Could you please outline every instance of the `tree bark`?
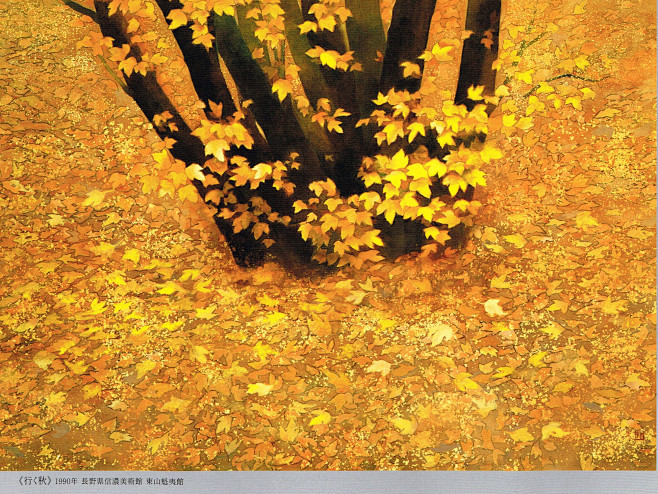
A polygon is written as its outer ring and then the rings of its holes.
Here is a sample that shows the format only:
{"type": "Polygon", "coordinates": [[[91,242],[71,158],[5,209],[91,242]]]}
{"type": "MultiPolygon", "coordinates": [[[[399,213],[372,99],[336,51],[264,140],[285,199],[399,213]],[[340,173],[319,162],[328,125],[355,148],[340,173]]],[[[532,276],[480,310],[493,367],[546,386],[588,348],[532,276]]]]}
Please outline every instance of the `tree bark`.
{"type": "Polygon", "coordinates": [[[420,90],[420,78],[404,78],[401,63],[407,61],[419,64],[422,73],[423,61],[417,59],[426,48],[432,16],[435,8],[436,0],[397,0],[393,9],[391,25],[388,32],[388,37],[380,84],[380,90],[385,93],[392,88],[414,92],[420,90]]]}

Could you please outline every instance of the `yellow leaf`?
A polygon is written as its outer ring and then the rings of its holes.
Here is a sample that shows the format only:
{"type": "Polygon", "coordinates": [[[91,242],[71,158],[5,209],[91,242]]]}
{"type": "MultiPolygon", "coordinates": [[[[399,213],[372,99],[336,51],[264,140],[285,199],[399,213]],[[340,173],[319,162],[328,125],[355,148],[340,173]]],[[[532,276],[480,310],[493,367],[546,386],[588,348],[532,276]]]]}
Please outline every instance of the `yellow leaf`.
{"type": "Polygon", "coordinates": [[[88,422],[88,421],[91,417],[82,413],[78,412],[72,419],[73,422],[75,422],[81,427],[88,422]]]}
{"type": "Polygon", "coordinates": [[[482,93],[485,88],[484,86],[478,86],[476,87],[472,86],[468,88],[467,97],[469,99],[473,101],[478,101],[483,99],[482,93]]]}
{"type": "Polygon", "coordinates": [[[278,312],[279,311],[266,315],[269,324],[273,326],[279,323],[283,319],[288,315],[284,314],[286,313],[278,312]]]}
{"type": "Polygon", "coordinates": [[[521,248],[525,246],[527,242],[523,236],[524,235],[518,234],[514,234],[512,235],[508,235],[503,237],[506,241],[512,244],[517,248],[521,248]]]}
{"type": "Polygon", "coordinates": [[[81,375],[85,373],[89,365],[85,365],[81,363],[76,363],[78,362],[73,363],[66,361],[65,363],[73,373],[77,375],[81,375]]]}
{"type": "Polygon", "coordinates": [[[141,254],[139,250],[132,248],[134,249],[130,249],[126,250],[122,258],[124,260],[130,260],[136,263],[138,263],[140,259],[141,254]]]}
{"type": "Polygon", "coordinates": [[[115,272],[109,274],[106,279],[110,283],[120,286],[126,285],[126,282],[122,275],[123,274],[119,271],[115,271],[115,272]]]}
{"type": "Polygon", "coordinates": [[[164,411],[176,412],[186,408],[192,402],[189,400],[185,400],[174,397],[172,397],[168,402],[163,405],[161,409],[164,411]]]}
{"type": "Polygon", "coordinates": [[[553,388],[553,392],[565,393],[569,391],[574,385],[574,383],[570,381],[563,381],[559,383],[553,388]]]}
{"type": "Polygon", "coordinates": [[[212,281],[213,280],[209,279],[205,281],[198,281],[194,286],[194,290],[200,293],[209,293],[213,290],[208,289],[207,287],[212,281]]]}
{"type": "Polygon", "coordinates": [[[174,282],[170,280],[165,282],[161,289],[157,291],[157,293],[165,295],[170,295],[178,291],[184,290],[179,286],[179,285],[174,282]]]}
{"type": "Polygon", "coordinates": [[[208,350],[202,346],[192,346],[190,350],[190,360],[197,361],[203,364],[207,362],[207,358],[206,355],[209,354],[209,350],[208,350]]]}
{"type": "Polygon", "coordinates": [[[217,316],[214,312],[217,307],[216,305],[212,305],[208,307],[202,309],[197,307],[196,312],[196,317],[199,318],[209,320],[217,316]]]}
{"type": "Polygon", "coordinates": [[[514,369],[510,367],[499,367],[497,373],[493,375],[493,377],[498,378],[502,378],[507,376],[513,373],[514,369]]]}
{"type": "Polygon", "coordinates": [[[305,22],[297,26],[300,30],[300,34],[305,34],[311,31],[316,32],[317,32],[318,28],[318,24],[314,22],[310,21],[305,21],[305,22]]]}
{"type": "Polygon", "coordinates": [[[49,406],[61,403],[65,401],[66,399],[66,393],[64,392],[53,392],[48,395],[45,400],[45,406],[49,406]]]}
{"type": "Polygon", "coordinates": [[[514,114],[506,114],[508,115],[503,115],[502,120],[504,126],[507,127],[513,127],[517,122],[517,120],[514,114]]]}
{"type": "Polygon", "coordinates": [[[410,77],[419,78],[422,76],[421,70],[419,65],[415,63],[409,62],[407,61],[400,64],[403,68],[403,77],[406,78],[410,77]]]}
{"type": "Polygon", "coordinates": [[[486,398],[477,398],[471,397],[472,402],[478,407],[477,413],[484,418],[486,418],[490,412],[496,409],[497,407],[496,399],[495,398],[491,400],[487,401],[486,398]]]}
{"type": "Polygon", "coordinates": [[[65,224],[64,217],[58,214],[49,214],[49,218],[50,217],[47,221],[52,227],[60,225],[61,225],[65,224]]]}
{"type": "MultiPolygon", "coordinates": [[[[383,319],[378,322],[382,331],[384,331],[391,328],[396,327],[398,323],[395,320],[391,319],[383,319]]],[[[362,288],[366,289],[367,285],[363,284],[359,284],[362,288]]],[[[368,278],[368,282],[373,283],[372,282],[371,278],[368,278]]],[[[376,291],[376,289],[372,289],[368,291],[376,291]]]]}
{"type": "Polygon", "coordinates": [[[92,190],[87,194],[87,198],[82,202],[82,206],[90,206],[94,207],[100,206],[103,202],[106,195],[108,191],[96,190],[92,190]]]}
{"type": "Polygon", "coordinates": [[[380,372],[384,376],[390,373],[391,365],[389,362],[382,360],[377,360],[370,365],[366,371],[367,373],[371,373],[380,372]]]}
{"type": "Polygon", "coordinates": [[[30,320],[23,323],[14,328],[14,331],[18,333],[22,333],[33,329],[37,326],[38,320],[39,319],[30,319],[30,320]]]}
{"type": "Polygon", "coordinates": [[[144,377],[148,373],[155,368],[156,364],[153,360],[147,360],[136,364],[137,374],[137,378],[140,379],[144,377]]]}
{"type": "Polygon", "coordinates": [[[577,15],[584,14],[585,12],[585,7],[588,1],[589,0],[585,0],[578,4],[577,4],[575,8],[574,9],[574,14],[577,15]]]}
{"type": "Polygon", "coordinates": [[[534,69],[532,69],[522,72],[518,72],[515,74],[515,78],[527,84],[532,85],[533,82],[532,75],[534,73],[534,69]]]}
{"type": "Polygon", "coordinates": [[[431,52],[435,60],[440,61],[451,61],[453,58],[449,53],[453,50],[454,46],[449,45],[441,47],[436,43],[432,48],[431,52]]]}
{"type": "Polygon", "coordinates": [[[478,389],[479,385],[471,379],[472,374],[465,372],[458,374],[455,378],[455,383],[458,389],[462,391],[466,391],[468,389],[478,389]]]}
{"type": "Polygon", "coordinates": [[[599,225],[596,219],[592,217],[590,211],[583,211],[578,213],[576,217],[576,227],[586,230],[588,226],[589,227],[595,227],[599,225]]]}
{"type": "Polygon", "coordinates": [[[336,20],[333,15],[328,15],[318,19],[318,26],[320,30],[327,30],[333,32],[335,27],[337,23],[336,20]]]}
{"type": "Polygon", "coordinates": [[[181,200],[188,200],[193,203],[198,202],[199,198],[198,192],[192,183],[182,187],[178,190],[178,195],[181,200]]]}
{"type": "Polygon", "coordinates": [[[193,180],[205,181],[205,176],[203,173],[203,168],[199,164],[193,163],[185,168],[185,173],[188,179],[193,180]]]}
{"type": "Polygon", "coordinates": [[[289,421],[287,427],[279,427],[279,438],[287,442],[294,442],[299,433],[294,419],[289,421]]]}
{"type": "Polygon", "coordinates": [[[424,136],[426,135],[425,126],[422,124],[418,122],[414,122],[409,125],[407,129],[409,130],[409,134],[408,139],[409,142],[412,142],[418,134],[424,136]]]}
{"type": "Polygon", "coordinates": [[[480,152],[480,156],[484,163],[489,163],[493,160],[497,160],[503,157],[501,150],[489,144],[485,144],[484,148],[480,152]]]}
{"type": "Polygon", "coordinates": [[[507,432],[510,436],[515,442],[528,442],[533,441],[534,437],[528,431],[527,427],[523,427],[516,430],[512,432],[507,432]]]}
{"type": "Polygon", "coordinates": [[[47,369],[53,361],[55,356],[46,351],[38,351],[33,358],[34,363],[43,370],[47,369]]]}
{"type": "Polygon", "coordinates": [[[133,437],[126,433],[118,432],[120,431],[116,431],[112,433],[111,433],[109,437],[117,444],[117,443],[122,442],[131,441],[133,437]]]}
{"type": "Polygon", "coordinates": [[[396,170],[386,175],[385,179],[395,186],[396,190],[400,188],[402,181],[407,180],[407,175],[403,172],[399,170],[396,170]]]}
{"type": "Polygon", "coordinates": [[[162,437],[152,439],[147,445],[147,448],[152,455],[156,453],[162,446],[166,441],[167,439],[167,435],[160,436],[162,437]]]}
{"type": "Polygon", "coordinates": [[[316,418],[315,416],[309,423],[310,426],[319,425],[324,425],[328,424],[331,420],[331,416],[328,412],[324,411],[315,411],[312,413],[316,414],[316,418]]]}
{"type": "Polygon", "coordinates": [[[502,274],[501,276],[495,277],[492,278],[490,285],[492,288],[503,289],[510,288],[511,284],[510,283],[505,281],[507,275],[506,274],[502,274]]]}
{"type": "Polygon", "coordinates": [[[320,60],[321,64],[329,67],[333,69],[337,69],[337,57],[334,55],[338,55],[336,51],[330,50],[332,51],[325,51],[320,54],[320,60]]]}
{"type": "Polygon", "coordinates": [[[290,82],[286,79],[279,79],[272,84],[272,93],[276,93],[279,100],[281,103],[288,95],[288,94],[292,93],[292,86],[290,82]]]}
{"type": "Polygon", "coordinates": [[[535,354],[531,357],[529,358],[529,362],[532,366],[537,367],[545,367],[546,365],[543,360],[547,353],[546,351],[542,351],[535,354]]]}
{"type": "Polygon", "coordinates": [[[559,337],[559,335],[565,330],[552,321],[550,325],[543,328],[539,328],[541,329],[539,330],[549,335],[552,339],[559,337]]]}
{"type": "Polygon", "coordinates": [[[651,386],[650,382],[640,379],[640,373],[631,373],[627,379],[626,378],[625,384],[634,389],[638,389],[640,387],[644,387],[651,386]]]}
{"type": "Polygon", "coordinates": [[[621,111],[617,109],[607,108],[595,114],[595,118],[608,118],[613,117],[621,111]]]}
{"type": "Polygon", "coordinates": [[[97,246],[92,247],[92,250],[98,255],[103,255],[108,254],[114,251],[115,247],[113,244],[106,242],[102,242],[97,246]]]}
{"type": "Polygon", "coordinates": [[[587,368],[586,364],[590,362],[587,361],[582,359],[578,359],[573,363],[574,370],[575,370],[577,375],[585,375],[585,376],[589,375],[589,372],[587,368]]]}
{"type": "Polygon", "coordinates": [[[516,127],[524,131],[526,131],[533,127],[534,123],[532,117],[528,116],[524,117],[523,117],[517,122],[516,127]]]}
{"type": "Polygon", "coordinates": [[[454,334],[453,329],[449,326],[445,324],[440,323],[435,325],[429,329],[429,335],[432,340],[431,346],[437,346],[445,340],[449,340],[454,338],[454,334]]]}
{"type": "Polygon", "coordinates": [[[260,396],[265,396],[271,392],[274,386],[272,385],[261,383],[257,383],[253,384],[248,384],[247,394],[257,394],[260,396]]]}
{"type": "Polygon", "coordinates": [[[456,134],[454,132],[448,131],[444,131],[437,137],[437,141],[441,147],[445,147],[447,145],[452,146],[456,145],[455,144],[454,138],[456,134]]]}
{"type": "Polygon", "coordinates": [[[605,301],[601,303],[601,308],[605,314],[616,315],[627,310],[625,306],[628,302],[625,300],[619,300],[614,303],[609,295],[605,301]]]}
{"type": "Polygon", "coordinates": [[[500,300],[498,299],[488,299],[484,304],[484,308],[488,315],[493,316],[502,316],[506,314],[502,308],[499,304],[500,300]]]}
{"type": "Polygon", "coordinates": [[[91,307],[89,311],[92,315],[96,315],[101,313],[105,311],[107,309],[105,305],[106,305],[105,302],[101,302],[96,298],[91,302],[91,307]]]}
{"type": "Polygon", "coordinates": [[[87,385],[86,385],[82,388],[85,400],[88,400],[100,394],[102,388],[100,384],[101,383],[92,383],[87,385]]]}
{"type": "Polygon", "coordinates": [[[258,296],[257,298],[258,302],[266,306],[271,307],[275,307],[279,305],[280,301],[273,299],[266,294],[261,295],[263,296],[258,296]]]}
{"type": "Polygon", "coordinates": [[[168,19],[172,21],[169,26],[169,29],[172,30],[176,29],[187,24],[188,20],[186,14],[180,9],[172,9],[167,16],[167,20],[168,19]]]}
{"type": "Polygon", "coordinates": [[[399,430],[401,434],[407,435],[411,435],[417,430],[418,424],[416,421],[401,418],[397,418],[393,420],[393,425],[399,430]]]}
{"type": "Polygon", "coordinates": [[[567,302],[560,300],[556,300],[558,301],[554,301],[552,305],[547,308],[546,310],[551,311],[557,311],[559,310],[565,313],[567,312],[569,304],[567,302]]]}
{"type": "Polygon", "coordinates": [[[578,110],[582,110],[581,98],[580,96],[577,96],[573,97],[569,97],[565,100],[565,104],[571,104],[574,108],[578,110]]]}
{"type": "Polygon", "coordinates": [[[561,422],[551,422],[542,428],[542,440],[545,440],[551,437],[562,438],[570,433],[564,431],[560,428],[561,422]]]}

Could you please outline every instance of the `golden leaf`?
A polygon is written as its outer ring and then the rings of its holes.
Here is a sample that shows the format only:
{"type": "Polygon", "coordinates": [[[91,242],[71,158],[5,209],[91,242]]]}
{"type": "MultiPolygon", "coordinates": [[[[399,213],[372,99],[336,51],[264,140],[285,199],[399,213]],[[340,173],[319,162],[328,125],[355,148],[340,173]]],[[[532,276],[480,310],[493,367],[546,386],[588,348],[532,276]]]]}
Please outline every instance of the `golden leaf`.
{"type": "Polygon", "coordinates": [[[172,30],[176,29],[187,24],[188,20],[186,14],[180,9],[172,9],[167,16],[167,20],[168,19],[172,21],[169,26],[169,29],[172,30]]]}
{"type": "Polygon", "coordinates": [[[190,360],[197,361],[203,364],[207,362],[207,358],[206,355],[209,354],[209,350],[208,350],[202,346],[192,346],[190,350],[190,360]]]}
{"type": "Polygon", "coordinates": [[[507,432],[510,436],[515,442],[528,442],[533,441],[534,437],[532,435],[528,430],[527,427],[523,427],[516,430],[512,432],[507,432]]]}
{"type": "Polygon", "coordinates": [[[271,392],[274,386],[272,385],[261,383],[257,383],[253,384],[248,384],[247,394],[257,394],[260,396],[265,396],[271,392]]]}
{"type": "Polygon", "coordinates": [[[328,424],[331,420],[332,418],[330,414],[328,412],[324,411],[315,411],[312,413],[316,414],[316,418],[315,416],[309,423],[310,426],[319,425],[324,425],[328,424]]]}
{"type": "Polygon", "coordinates": [[[90,365],[85,365],[81,363],[76,362],[72,363],[68,361],[64,362],[74,374],[79,375],[80,375],[85,373],[89,366],[90,365]]]}
{"type": "Polygon", "coordinates": [[[542,428],[542,440],[546,441],[545,440],[551,437],[562,438],[570,433],[564,431],[560,428],[561,422],[551,422],[542,428]]]}
{"type": "Polygon", "coordinates": [[[279,438],[287,442],[294,442],[299,433],[294,419],[289,421],[287,427],[279,427],[279,438]]]}
{"type": "Polygon", "coordinates": [[[109,437],[117,444],[117,443],[122,442],[131,441],[133,437],[126,433],[116,431],[112,433],[111,433],[109,437]]]}
{"type": "Polygon", "coordinates": [[[147,360],[136,364],[137,374],[137,378],[140,379],[144,377],[148,373],[155,368],[156,364],[153,360],[147,360]]]}
{"type": "Polygon", "coordinates": [[[616,315],[627,310],[625,306],[628,302],[625,300],[619,300],[614,303],[609,295],[600,305],[602,310],[605,314],[616,315]]]}
{"type": "Polygon", "coordinates": [[[192,402],[189,400],[185,400],[174,397],[172,397],[169,401],[162,406],[161,410],[166,411],[176,412],[186,408],[192,402]]]}
{"type": "Polygon", "coordinates": [[[382,360],[376,360],[370,365],[366,371],[367,373],[371,373],[380,372],[384,376],[390,373],[391,365],[389,362],[382,360]]]}
{"type": "Polygon", "coordinates": [[[431,346],[436,346],[440,344],[445,340],[449,340],[454,338],[454,334],[453,329],[449,326],[445,324],[437,324],[429,329],[429,335],[431,338],[431,346]]]}
{"type": "Polygon", "coordinates": [[[103,203],[105,196],[109,191],[93,190],[87,194],[87,198],[82,202],[82,206],[91,206],[95,208],[103,203]]]}
{"type": "Polygon", "coordinates": [[[162,445],[166,443],[167,439],[167,435],[163,435],[163,436],[156,438],[152,439],[147,445],[147,448],[152,455],[156,453],[162,446],[162,445]]]}
{"type": "Polygon", "coordinates": [[[401,418],[395,418],[392,422],[395,427],[399,430],[401,434],[407,435],[411,435],[417,430],[418,424],[415,420],[409,420],[401,418]]]}
{"type": "Polygon", "coordinates": [[[484,304],[485,310],[489,316],[502,316],[506,314],[503,310],[499,303],[501,301],[498,299],[488,299],[484,304]]]}
{"type": "Polygon", "coordinates": [[[478,389],[479,385],[471,379],[472,374],[465,372],[458,374],[455,378],[455,383],[458,389],[462,391],[466,391],[468,389],[478,389]]]}
{"type": "Polygon", "coordinates": [[[535,354],[531,357],[528,360],[531,365],[535,367],[545,367],[546,365],[543,360],[547,353],[546,351],[542,351],[535,354]]]}
{"type": "Polygon", "coordinates": [[[46,351],[38,351],[33,358],[34,363],[40,368],[44,370],[48,368],[53,361],[55,356],[46,351]]]}

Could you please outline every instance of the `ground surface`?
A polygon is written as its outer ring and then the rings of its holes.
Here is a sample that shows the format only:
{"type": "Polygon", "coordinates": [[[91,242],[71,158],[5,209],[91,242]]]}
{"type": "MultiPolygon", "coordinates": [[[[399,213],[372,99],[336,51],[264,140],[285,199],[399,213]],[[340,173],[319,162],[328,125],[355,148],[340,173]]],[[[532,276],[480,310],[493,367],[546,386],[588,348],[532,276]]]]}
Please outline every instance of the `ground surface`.
{"type": "MultiPolygon", "coordinates": [[[[160,143],[137,108],[90,53],[74,45],[95,26],[55,0],[0,1],[0,329],[0,469],[44,469],[655,469],[655,58],[654,6],[647,2],[602,2],[585,7],[579,24],[561,26],[567,33],[551,41],[560,46],[577,35],[594,41],[610,77],[591,86],[597,96],[535,117],[533,131],[510,136],[502,122],[489,139],[503,147],[506,158],[489,171],[483,211],[462,249],[438,260],[407,258],[363,273],[346,271],[300,277],[271,262],[258,269],[237,269],[201,201],[166,185],[181,175],[162,157],[160,143]]],[[[571,15],[585,4],[562,2],[571,15]]],[[[509,10],[508,19],[522,21],[525,13],[509,10]]]]}

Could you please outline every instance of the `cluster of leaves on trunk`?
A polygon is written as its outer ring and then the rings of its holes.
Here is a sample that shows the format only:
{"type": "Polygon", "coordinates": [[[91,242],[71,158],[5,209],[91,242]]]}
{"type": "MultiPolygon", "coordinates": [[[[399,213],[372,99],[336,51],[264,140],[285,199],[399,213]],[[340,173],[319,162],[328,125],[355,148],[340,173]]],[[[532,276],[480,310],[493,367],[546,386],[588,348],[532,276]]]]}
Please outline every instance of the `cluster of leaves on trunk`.
{"type": "Polygon", "coordinates": [[[217,223],[246,263],[259,257],[262,246],[304,252],[321,263],[357,266],[422,248],[425,254],[438,252],[459,229],[469,225],[481,204],[472,197],[475,188],[486,184],[483,168],[502,154],[483,140],[488,130],[488,106],[497,103],[497,95],[483,95],[483,86],[469,86],[466,104],[457,104],[453,95],[430,88],[435,96],[431,107],[422,103],[428,84],[421,85],[425,62],[451,61],[454,45],[427,44],[435,0],[399,0],[394,4],[390,26],[385,34],[379,0],[173,0],[95,0],[95,9],[104,37],[86,42],[99,55],[117,63],[124,76],[126,89],[133,96],[171,150],[173,157],[182,160],[206,202],[215,206],[217,223]],[[177,40],[205,114],[198,127],[191,130],[160,88],[156,77],[161,57],[143,49],[144,41],[158,41],[144,26],[165,19],[177,40]]]}

